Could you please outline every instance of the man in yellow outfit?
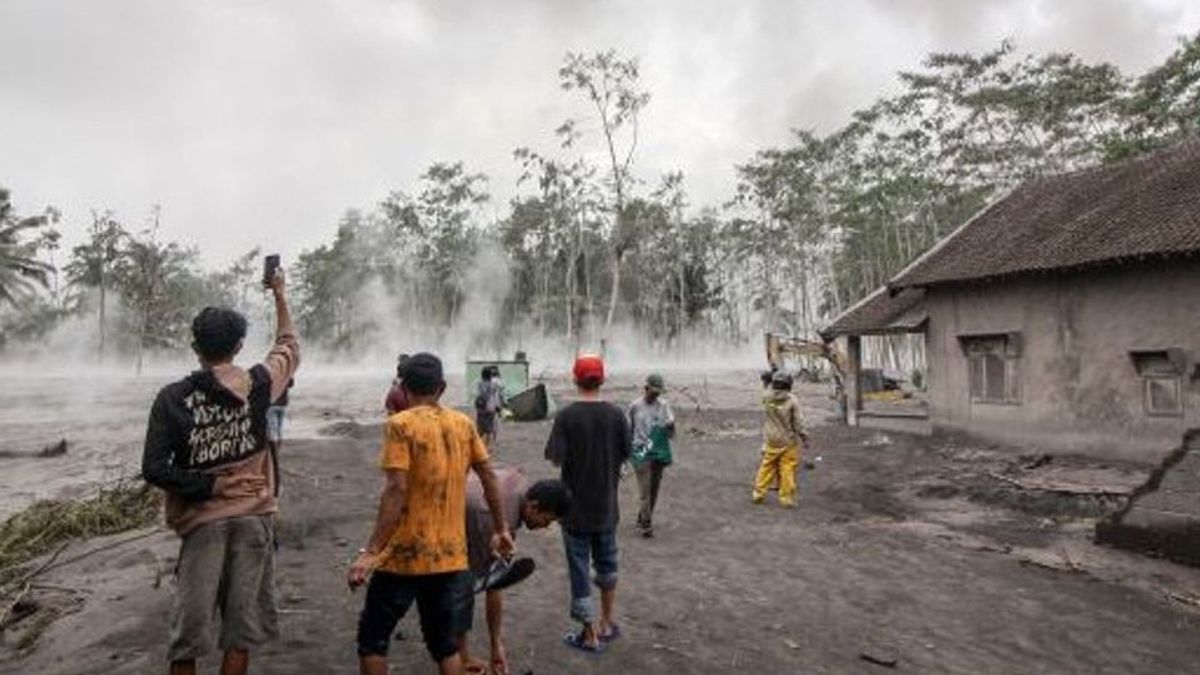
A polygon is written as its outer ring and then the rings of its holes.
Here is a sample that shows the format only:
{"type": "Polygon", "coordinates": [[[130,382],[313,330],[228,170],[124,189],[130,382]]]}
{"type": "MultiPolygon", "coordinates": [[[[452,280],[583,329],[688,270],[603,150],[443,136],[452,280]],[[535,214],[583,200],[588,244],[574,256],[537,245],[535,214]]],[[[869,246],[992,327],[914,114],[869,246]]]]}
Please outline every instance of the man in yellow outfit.
{"type": "Polygon", "coordinates": [[[793,382],[791,375],[783,371],[776,371],[772,376],[770,390],[763,395],[764,417],[764,444],[762,461],[758,471],[752,496],[754,503],[764,503],[767,491],[779,482],[779,504],[789,507],[795,506],[796,474],[800,460],[800,449],[807,441],[807,435],[801,415],[799,402],[791,392],[793,382]]]}

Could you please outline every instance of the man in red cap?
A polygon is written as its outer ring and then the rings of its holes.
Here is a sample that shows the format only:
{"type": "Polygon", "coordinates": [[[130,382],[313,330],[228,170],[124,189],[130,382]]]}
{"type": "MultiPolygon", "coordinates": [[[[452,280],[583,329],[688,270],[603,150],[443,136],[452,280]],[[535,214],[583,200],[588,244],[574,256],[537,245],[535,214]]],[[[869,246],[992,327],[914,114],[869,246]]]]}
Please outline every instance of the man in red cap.
{"type": "Polygon", "coordinates": [[[618,484],[621,466],[631,455],[631,440],[625,413],[618,407],[600,399],[600,388],[604,381],[604,363],[600,356],[585,354],[576,358],[573,373],[580,400],[564,408],[556,415],[545,452],[546,458],[561,468],[561,478],[573,494],[572,506],[561,524],[569,571],[572,602],[570,615],[581,624],[580,630],[565,635],[566,644],[582,651],[597,652],[621,634],[614,619],[617,579],[618,484]],[[595,572],[594,584],[600,589],[601,605],[599,615],[590,590],[589,561],[595,572]]]}

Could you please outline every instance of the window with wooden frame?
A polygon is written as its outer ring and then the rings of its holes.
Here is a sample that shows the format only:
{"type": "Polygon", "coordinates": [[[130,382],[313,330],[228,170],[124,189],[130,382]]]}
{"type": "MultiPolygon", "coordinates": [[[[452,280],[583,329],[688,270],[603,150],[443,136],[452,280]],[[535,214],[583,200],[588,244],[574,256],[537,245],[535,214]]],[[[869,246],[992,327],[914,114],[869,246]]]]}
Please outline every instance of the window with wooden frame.
{"type": "Polygon", "coordinates": [[[1134,351],[1130,353],[1135,369],[1143,381],[1144,410],[1148,415],[1177,417],[1183,414],[1183,398],[1182,376],[1187,370],[1186,358],[1180,349],[1134,351]]]}
{"type": "Polygon", "coordinates": [[[1020,333],[1006,333],[1002,334],[968,335],[959,337],[961,347],[967,360],[969,392],[972,403],[1016,405],[1020,403],[1020,359],[1022,342],[1020,333]]]}

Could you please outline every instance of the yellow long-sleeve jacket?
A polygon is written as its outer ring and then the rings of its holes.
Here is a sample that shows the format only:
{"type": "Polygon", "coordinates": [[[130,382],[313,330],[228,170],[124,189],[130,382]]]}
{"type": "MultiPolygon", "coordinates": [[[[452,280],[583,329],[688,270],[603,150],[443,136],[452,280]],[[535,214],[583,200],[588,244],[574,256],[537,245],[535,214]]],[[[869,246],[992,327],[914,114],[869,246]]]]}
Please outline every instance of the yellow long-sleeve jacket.
{"type": "Polygon", "coordinates": [[[764,438],[767,446],[776,448],[799,447],[808,436],[800,410],[800,403],[791,392],[784,390],[772,390],[763,396],[764,415],[764,438]]]}

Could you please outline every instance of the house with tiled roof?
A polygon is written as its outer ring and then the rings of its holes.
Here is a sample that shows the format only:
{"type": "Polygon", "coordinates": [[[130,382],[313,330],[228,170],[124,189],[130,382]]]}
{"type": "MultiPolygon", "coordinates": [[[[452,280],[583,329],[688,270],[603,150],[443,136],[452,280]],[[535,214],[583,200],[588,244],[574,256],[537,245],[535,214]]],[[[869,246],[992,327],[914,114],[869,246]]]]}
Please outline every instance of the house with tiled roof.
{"type": "MultiPolygon", "coordinates": [[[[1041,448],[1147,460],[1178,444],[1186,430],[1200,426],[1200,196],[1200,144],[1191,143],[1115,165],[1102,166],[1025,183],[989,205],[871,295],[836,318],[821,331],[826,340],[845,338],[852,369],[858,369],[863,336],[913,332],[924,336],[928,375],[928,427],[933,431],[957,432],[1041,448]]],[[[856,377],[847,377],[848,417],[852,424],[878,423],[862,412],[856,377]]]]}

